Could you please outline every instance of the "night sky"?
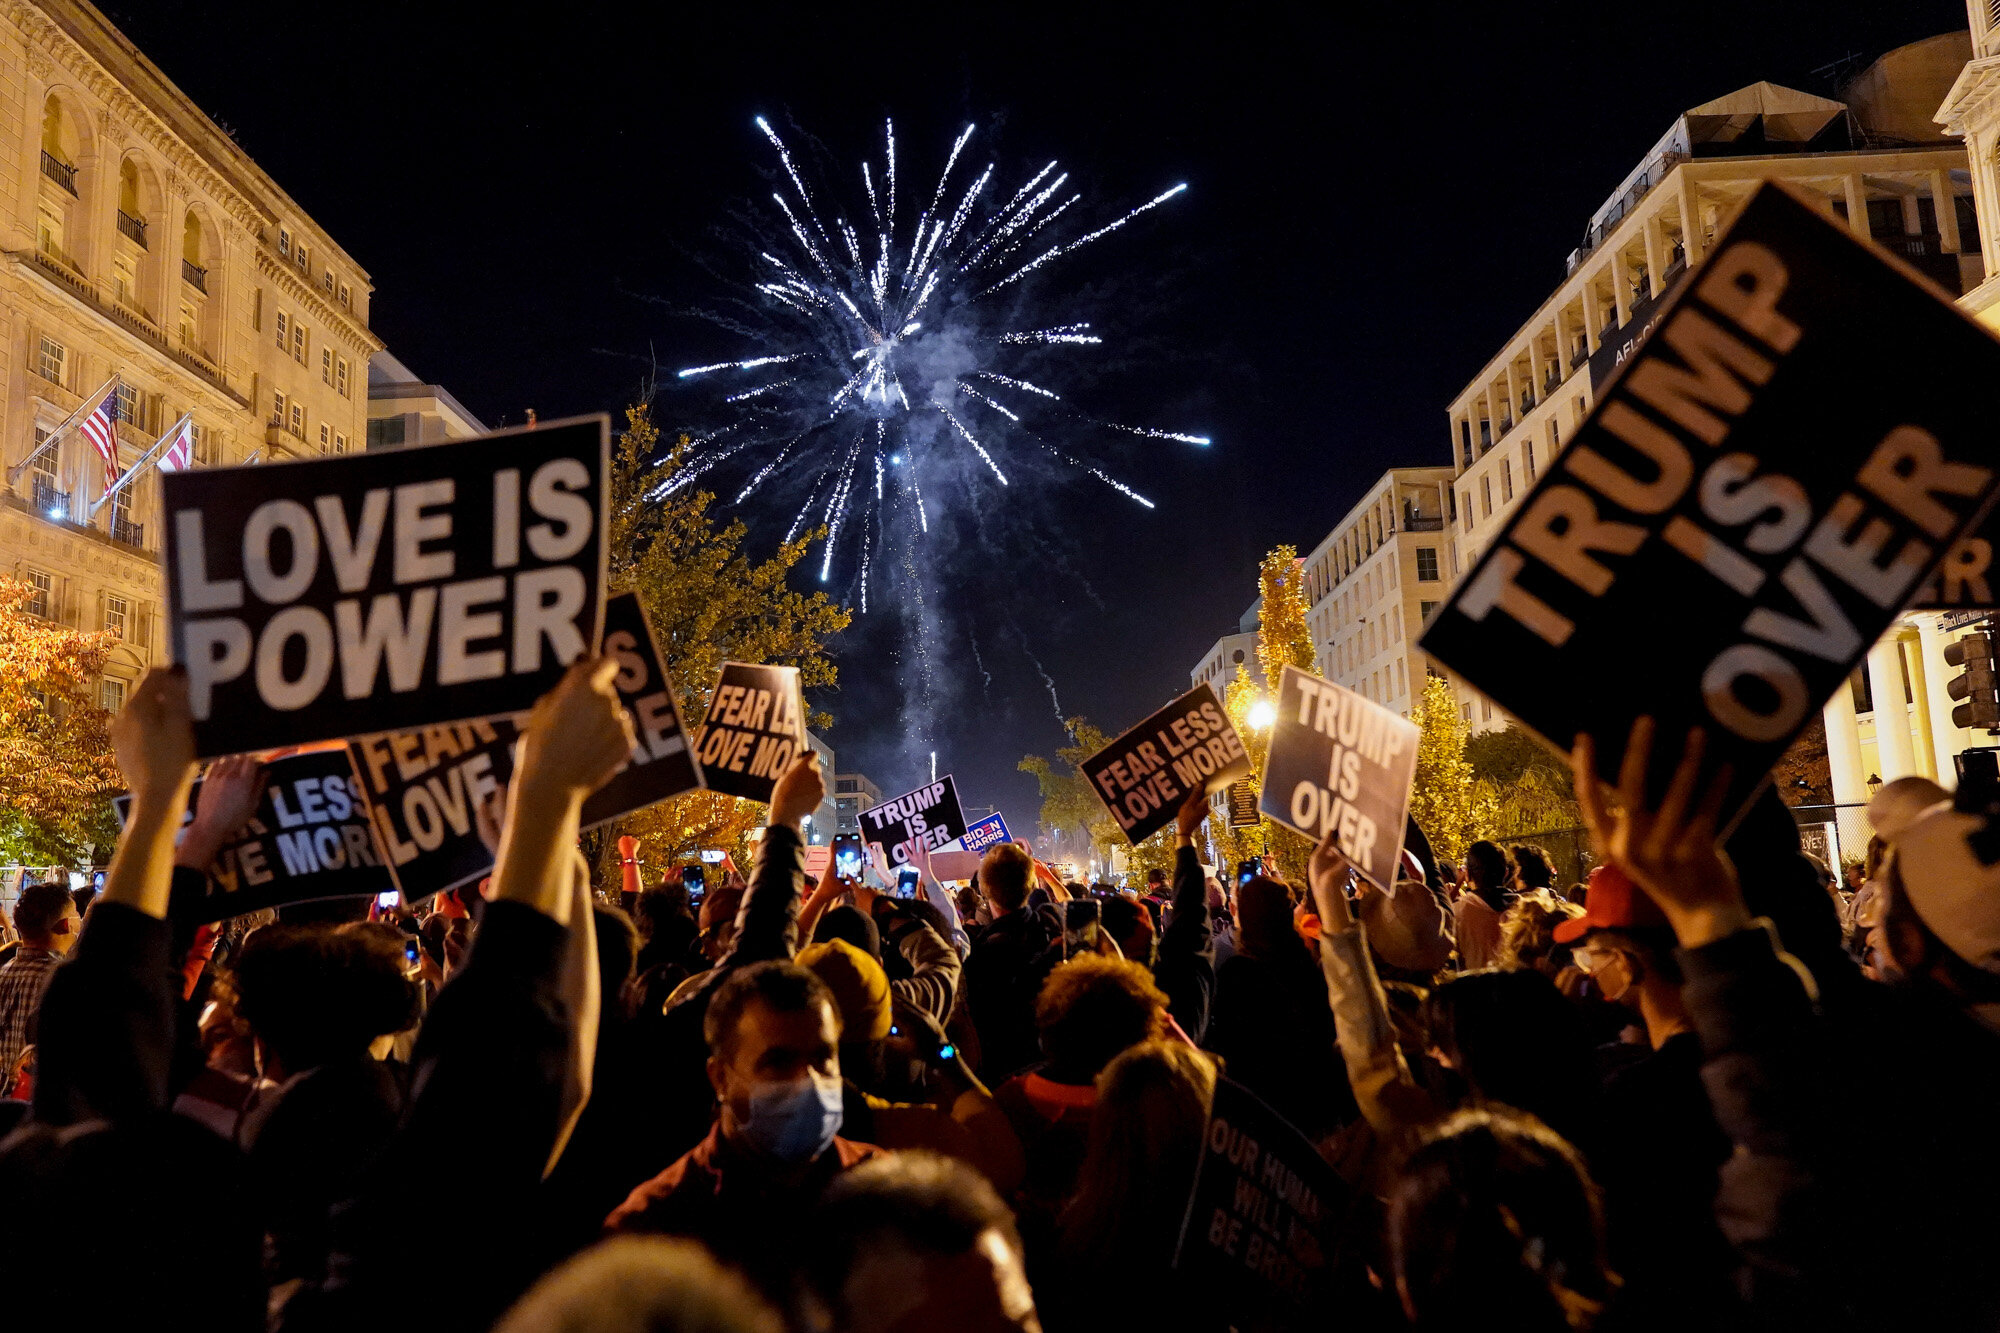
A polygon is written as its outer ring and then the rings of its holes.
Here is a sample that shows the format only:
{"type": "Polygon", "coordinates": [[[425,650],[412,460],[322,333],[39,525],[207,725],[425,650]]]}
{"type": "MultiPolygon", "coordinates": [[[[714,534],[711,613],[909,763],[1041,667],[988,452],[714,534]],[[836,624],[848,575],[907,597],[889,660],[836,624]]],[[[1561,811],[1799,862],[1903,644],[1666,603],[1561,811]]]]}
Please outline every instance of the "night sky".
{"type": "MultiPolygon", "coordinates": [[[[569,4],[528,9],[365,0],[293,11],[228,0],[128,0],[105,11],[373,276],[373,328],[393,352],[493,425],[622,407],[648,371],[743,354],[735,343],[677,311],[714,295],[715,226],[748,199],[769,197],[771,156],[751,117],[804,127],[844,162],[875,146],[883,114],[894,114],[911,177],[935,172],[960,126],[975,119],[1004,184],[1060,156],[1101,220],[1182,180],[1190,192],[1099,246],[1048,289],[1093,304],[1116,351],[1064,376],[1106,414],[1213,436],[1213,448],[1089,435],[1077,446],[1159,502],[1149,513],[1087,481],[962,493],[947,527],[1010,558],[951,561],[944,618],[950,714],[933,721],[967,805],[999,805],[1017,831],[1032,828],[1038,799],[1017,759],[1064,743],[1043,667],[1065,713],[1120,731],[1186,687],[1189,669],[1254,599],[1257,559],[1280,541],[1308,551],[1386,467],[1449,463],[1445,404],[1554,286],[1591,213],[1681,110],[1762,78],[1833,96],[1825,66],[1966,25],[1956,0],[1785,0],[1657,5],[1401,6],[1366,30],[1332,19],[1351,7],[821,6],[569,4]]],[[[841,766],[868,772],[892,795],[927,776],[898,719],[902,688],[894,624],[879,618],[836,644],[842,686],[824,697],[841,766]]],[[[760,549],[780,538],[794,505],[752,516],[760,549]]]]}

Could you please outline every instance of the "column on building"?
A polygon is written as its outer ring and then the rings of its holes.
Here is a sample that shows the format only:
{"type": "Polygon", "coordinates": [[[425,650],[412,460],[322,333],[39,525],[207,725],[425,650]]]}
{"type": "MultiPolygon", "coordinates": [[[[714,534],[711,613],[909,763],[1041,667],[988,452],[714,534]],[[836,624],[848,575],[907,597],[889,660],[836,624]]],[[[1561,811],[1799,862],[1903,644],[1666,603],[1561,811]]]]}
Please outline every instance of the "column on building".
{"type": "Polygon", "coordinates": [[[1868,653],[1867,666],[1874,709],[1878,772],[1884,783],[1919,772],[1910,728],[1907,696],[1904,689],[1901,644],[1893,632],[1876,641],[1868,653]]]}
{"type": "Polygon", "coordinates": [[[1923,690],[1938,779],[1952,786],[1956,756],[1966,748],[1967,734],[1957,727],[1952,717],[1953,702],[1946,691],[1946,685],[1956,672],[1943,658],[1944,649],[1954,636],[1943,628],[1941,617],[1931,613],[1917,613],[1911,617],[1916,623],[1918,634],[1916,670],[1911,674],[1923,676],[1923,690]]]}
{"type": "Polygon", "coordinates": [[[1595,353],[1600,347],[1602,319],[1594,276],[1586,276],[1582,291],[1587,352],[1595,353]]]}
{"type": "Polygon", "coordinates": [[[1684,172],[1682,189],[1679,196],[1679,211],[1687,263],[1691,267],[1700,261],[1705,249],[1699,205],[1694,196],[1694,186],[1686,177],[1684,172]]]}
{"type": "Polygon", "coordinates": [[[1625,256],[1620,252],[1612,257],[1610,269],[1614,307],[1618,324],[1622,328],[1630,320],[1630,295],[1629,266],[1625,256]]]}
{"type": "Polygon", "coordinates": [[[1850,173],[1842,178],[1850,229],[1856,234],[1866,238],[1872,235],[1866,207],[1865,187],[1862,176],[1858,173],[1850,173]]]}
{"type": "Polygon", "coordinates": [[[1928,187],[1942,243],[1947,252],[1958,253],[1962,248],[1954,196],[1948,175],[1944,170],[1929,172],[1928,187]]]}
{"type": "Polygon", "coordinates": [[[1647,273],[1648,293],[1657,300],[1664,287],[1664,250],[1659,213],[1650,213],[1642,220],[1641,229],[1647,273]]]}
{"type": "Polygon", "coordinates": [[[1862,804],[1868,799],[1862,763],[1858,724],[1851,681],[1843,681],[1823,708],[1823,722],[1826,733],[1833,802],[1843,805],[1862,804]]]}

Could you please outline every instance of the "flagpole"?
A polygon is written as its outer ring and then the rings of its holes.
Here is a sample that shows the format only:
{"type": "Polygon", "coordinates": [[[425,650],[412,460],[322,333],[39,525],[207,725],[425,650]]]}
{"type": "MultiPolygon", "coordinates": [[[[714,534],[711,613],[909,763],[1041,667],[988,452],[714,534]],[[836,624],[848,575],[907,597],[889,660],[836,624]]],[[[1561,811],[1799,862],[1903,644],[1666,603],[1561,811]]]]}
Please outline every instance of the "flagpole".
{"type": "Polygon", "coordinates": [[[7,487],[10,491],[17,480],[43,452],[60,442],[66,433],[88,414],[101,399],[103,395],[117,383],[119,377],[115,374],[83,401],[82,405],[42,441],[23,461],[7,470],[5,479],[7,487]]]}
{"type": "Polygon", "coordinates": [[[185,413],[158,437],[152,446],[93,503],[85,520],[86,526],[93,521],[99,511],[107,501],[111,500],[126,483],[135,478],[186,425],[191,417],[191,413],[185,413]]]}

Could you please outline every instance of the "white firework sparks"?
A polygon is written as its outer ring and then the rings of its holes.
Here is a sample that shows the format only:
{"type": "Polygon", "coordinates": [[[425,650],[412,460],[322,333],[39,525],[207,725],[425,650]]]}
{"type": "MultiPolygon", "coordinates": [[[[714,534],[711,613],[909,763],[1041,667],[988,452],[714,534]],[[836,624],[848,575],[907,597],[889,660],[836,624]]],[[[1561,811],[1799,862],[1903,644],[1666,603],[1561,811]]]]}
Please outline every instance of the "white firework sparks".
{"type": "Polygon", "coordinates": [[[1055,351],[1099,347],[1106,339],[1086,321],[1019,320],[1037,283],[1027,280],[1185,192],[1184,183],[1077,235],[1052,225],[1082,199],[1057,161],[1049,161],[1017,187],[996,185],[996,165],[965,166],[978,126],[968,123],[954,136],[928,201],[916,190],[914,218],[899,218],[899,147],[893,121],[885,123],[880,156],[860,163],[861,195],[815,172],[765,117],[754,125],[775,151],[783,174],[772,197],[780,214],[761,239],[759,276],[748,288],[767,314],[765,348],[738,359],[682,368],[679,381],[716,382],[712,403],[721,414],[704,440],[733,431],[728,447],[682,456],[674,475],[650,493],[668,496],[728,460],[750,471],[734,502],[740,505],[776,476],[807,495],[786,533],[788,543],[810,526],[822,535],[820,581],[832,580],[836,549],[851,549],[864,613],[874,549],[891,536],[886,505],[914,504],[918,536],[930,530],[918,474],[967,449],[1001,487],[1010,483],[1002,461],[1024,445],[1150,509],[1154,503],[1081,454],[1080,433],[1105,428],[1150,439],[1207,446],[1208,436],[1083,417],[1057,391],[1012,372],[1009,357],[1034,357],[1045,372],[1055,351]],[[978,432],[958,415],[968,397],[995,415],[977,417],[978,432]],[[780,366],[779,377],[745,373],[780,366]]]}

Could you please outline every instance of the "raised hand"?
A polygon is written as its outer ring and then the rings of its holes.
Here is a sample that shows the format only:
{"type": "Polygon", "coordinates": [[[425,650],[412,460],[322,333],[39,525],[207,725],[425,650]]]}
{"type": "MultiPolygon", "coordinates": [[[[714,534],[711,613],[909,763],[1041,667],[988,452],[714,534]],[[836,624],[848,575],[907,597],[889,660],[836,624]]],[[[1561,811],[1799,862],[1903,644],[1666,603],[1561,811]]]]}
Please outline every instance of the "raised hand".
{"type": "Polygon", "coordinates": [[[1353,873],[1351,865],[1337,847],[1330,830],[1315,848],[1308,862],[1308,883],[1321,923],[1326,930],[1337,931],[1349,929],[1354,922],[1345,889],[1353,873]]]}
{"type": "Polygon", "coordinates": [[[1596,778],[1595,741],[1589,735],[1578,736],[1572,755],[1575,790],[1582,816],[1598,852],[1620,868],[1660,906],[1684,947],[1697,947],[1746,927],[1751,920],[1733,867],[1717,843],[1721,812],[1733,772],[1726,763],[1702,787],[1699,774],[1707,737],[1699,727],[1689,731],[1667,792],[1656,808],[1646,801],[1645,780],[1655,735],[1654,719],[1643,716],[1633,724],[1622,761],[1614,806],[1606,806],[1606,788],[1596,778]]]}
{"type": "Polygon", "coordinates": [[[108,726],[115,756],[136,804],[151,798],[170,798],[177,789],[184,795],[193,778],[196,759],[185,673],[178,668],[152,668],[108,726]]]}
{"type": "Polygon", "coordinates": [[[214,761],[207,771],[193,816],[182,835],[174,864],[204,871],[213,863],[221,848],[231,842],[256,813],[264,793],[267,775],[263,763],[253,755],[230,755],[214,761]]]}
{"type": "Polygon", "coordinates": [[[607,781],[629,759],[634,738],[631,721],[611,684],[618,670],[617,659],[607,656],[579,658],[555,687],[537,701],[523,728],[517,779],[531,786],[539,798],[583,798],[607,781]]]}
{"type": "Polygon", "coordinates": [[[819,769],[817,753],[809,749],[794,759],[777,781],[772,792],[769,823],[773,826],[785,826],[798,833],[804,818],[818,808],[825,796],[825,780],[819,769]]]}
{"type": "Polygon", "coordinates": [[[1194,834],[1199,829],[1209,813],[1208,795],[1198,789],[1192,792],[1177,812],[1176,819],[1177,845],[1191,845],[1194,834]]]}

